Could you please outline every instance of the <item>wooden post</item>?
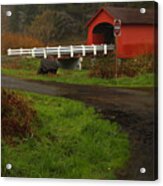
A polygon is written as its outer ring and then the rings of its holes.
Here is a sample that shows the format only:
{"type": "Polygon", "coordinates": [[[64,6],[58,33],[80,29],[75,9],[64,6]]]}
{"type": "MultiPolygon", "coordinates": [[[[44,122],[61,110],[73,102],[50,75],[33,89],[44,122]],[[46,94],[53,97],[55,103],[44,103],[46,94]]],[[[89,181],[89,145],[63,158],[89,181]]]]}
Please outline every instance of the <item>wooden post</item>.
{"type": "Polygon", "coordinates": [[[61,51],[60,50],[61,46],[58,46],[57,50],[57,54],[58,58],[61,58],[61,51]]]}
{"type": "Polygon", "coordinates": [[[23,53],[23,48],[20,48],[20,55],[24,54],[23,53]]]}
{"type": "Polygon", "coordinates": [[[70,49],[70,57],[73,58],[74,56],[73,46],[71,44],[70,49]]]}
{"type": "Polygon", "coordinates": [[[84,45],[80,45],[82,46],[82,56],[85,56],[86,55],[85,46],[84,45]]]}
{"type": "Polygon", "coordinates": [[[93,45],[93,53],[95,57],[97,54],[96,45],[93,45]]]}
{"type": "Polygon", "coordinates": [[[8,55],[11,55],[11,50],[10,47],[7,51],[8,55]]]}
{"type": "Polygon", "coordinates": [[[35,49],[37,48],[32,48],[32,57],[35,58],[35,49]]]}
{"type": "Polygon", "coordinates": [[[107,44],[104,44],[104,55],[107,55],[107,44]]]}
{"type": "Polygon", "coordinates": [[[118,44],[117,40],[117,36],[115,36],[115,78],[117,78],[118,74],[117,75],[118,71],[117,73],[118,69],[118,64],[117,51],[117,42],[118,44]]]}
{"type": "Polygon", "coordinates": [[[118,74],[118,63],[117,50],[118,46],[117,48],[118,41],[116,40],[118,40],[118,36],[120,36],[121,32],[121,20],[119,19],[115,19],[114,22],[114,29],[115,43],[115,78],[117,78],[118,74]]]}
{"type": "Polygon", "coordinates": [[[45,47],[43,50],[44,55],[44,59],[48,58],[47,57],[47,52],[45,47]]]}

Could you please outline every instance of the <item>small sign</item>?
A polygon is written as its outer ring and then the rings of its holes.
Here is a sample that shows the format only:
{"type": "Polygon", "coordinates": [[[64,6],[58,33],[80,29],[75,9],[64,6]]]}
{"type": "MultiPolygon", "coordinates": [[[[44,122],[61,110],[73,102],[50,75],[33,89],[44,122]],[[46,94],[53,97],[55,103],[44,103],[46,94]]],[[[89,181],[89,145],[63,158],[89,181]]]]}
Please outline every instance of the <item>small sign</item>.
{"type": "Polygon", "coordinates": [[[119,19],[115,19],[114,22],[114,35],[115,37],[120,36],[121,32],[121,20],[119,19]]]}

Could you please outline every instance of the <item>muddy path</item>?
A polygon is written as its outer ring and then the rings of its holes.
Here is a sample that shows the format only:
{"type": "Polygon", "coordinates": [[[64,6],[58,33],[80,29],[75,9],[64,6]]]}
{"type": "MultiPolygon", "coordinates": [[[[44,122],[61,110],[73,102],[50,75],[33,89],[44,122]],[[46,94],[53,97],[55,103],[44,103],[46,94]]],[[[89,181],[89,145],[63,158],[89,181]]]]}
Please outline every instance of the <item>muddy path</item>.
{"type": "Polygon", "coordinates": [[[97,112],[101,113],[103,118],[118,122],[121,126],[122,130],[128,132],[131,145],[131,157],[128,163],[124,169],[117,172],[118,179],[126,179],[149,180],[153,180],[157,171],[156,172],[155,156],[158,156],[154,153],[156,146],[154,143],[154,139],[156,138],[156,132],[155,128],[157,124],[155,120],[157,114],[154,110],[155,106],[155,93],[153,88],[136,88],[132,89],[120,88],[109,88],[98,86],[74,85],[67,84],[61,83],[37,81],[32,81],[22,80],[5,76],[2,76],[2,87],[6,87],[15,89],[19,89],[37,93],[57,96],[61,96],[75,100],[79,100],[84,102],[88,105],[93,106],[97,112]],[[141,175],[140,170],[141,166],[142,167],[146,168],[146,173],[141,175]]]}

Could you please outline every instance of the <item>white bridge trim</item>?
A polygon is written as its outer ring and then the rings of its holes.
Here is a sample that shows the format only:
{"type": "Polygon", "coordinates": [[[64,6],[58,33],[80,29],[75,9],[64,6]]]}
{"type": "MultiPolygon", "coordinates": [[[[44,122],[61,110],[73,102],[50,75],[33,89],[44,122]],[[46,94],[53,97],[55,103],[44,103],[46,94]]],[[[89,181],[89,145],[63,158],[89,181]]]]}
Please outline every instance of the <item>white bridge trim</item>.
{"type": "Polygon", "coordinates": [[[105,55],[107,55],[108,51],[113,51],[115,47],[114,44],[108,44],[110,45],[104,44],[100,45],[73,45],[67,46],[49,47],[41,47],[35,48],[37,47],[31,48],[27,48],[13,49],[9,49],[7,50],[8,56],[27,56],[38,57],[42,57],[46,58],[51,55],[60,58],[67,55],[71,57],[72,58],[76,55],[85,56],[89,54],[96,56],[98,52],[102,53],[105,55]]]}

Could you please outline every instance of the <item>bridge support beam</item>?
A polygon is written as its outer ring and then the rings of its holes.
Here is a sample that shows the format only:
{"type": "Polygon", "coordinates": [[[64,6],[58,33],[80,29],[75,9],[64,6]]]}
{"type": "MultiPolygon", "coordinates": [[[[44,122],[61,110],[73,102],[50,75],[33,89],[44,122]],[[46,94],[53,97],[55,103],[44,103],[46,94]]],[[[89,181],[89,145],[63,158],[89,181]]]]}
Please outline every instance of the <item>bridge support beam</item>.
{"type": "Polygon", "coordinates": [[[76,70],[74,69],[78,70],[82,70],[82,64],[83,58],[81,57],[77,57],[79,58],[71,58],[65,59],[67,58],[63,59],[58,59],[59,63],[60,63],[60,67],[64,69],[72,69],[76,70]]]}

